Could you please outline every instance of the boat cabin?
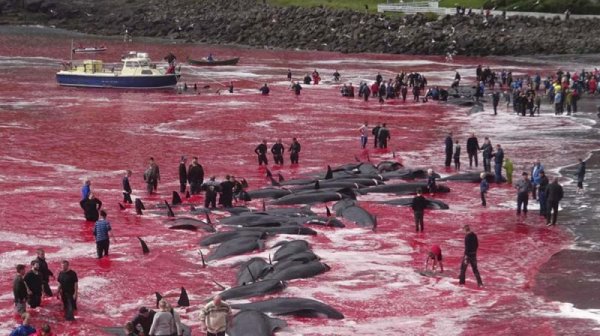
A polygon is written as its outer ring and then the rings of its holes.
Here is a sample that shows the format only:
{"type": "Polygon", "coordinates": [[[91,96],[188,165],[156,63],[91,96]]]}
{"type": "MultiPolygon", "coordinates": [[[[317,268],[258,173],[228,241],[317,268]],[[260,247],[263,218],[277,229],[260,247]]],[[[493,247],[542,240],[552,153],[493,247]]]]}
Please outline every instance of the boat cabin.
{"type": "Polygon", "coordinates": [[[123,59],[123,67],[121,71],[121,75],[153,75],[153,69],[157,69],[155,65],[151,63],[150,59],[147,53],[137,53],[134,57],[131,53],[123,59]]]}
{"type": "Polygon", "coordinates": [[[83,64],[77,66],[77,67],[76,71],[80,72],[89,73],[103,72],[103,62],[100,60],[85,60],[84,59],[83,64]]]}

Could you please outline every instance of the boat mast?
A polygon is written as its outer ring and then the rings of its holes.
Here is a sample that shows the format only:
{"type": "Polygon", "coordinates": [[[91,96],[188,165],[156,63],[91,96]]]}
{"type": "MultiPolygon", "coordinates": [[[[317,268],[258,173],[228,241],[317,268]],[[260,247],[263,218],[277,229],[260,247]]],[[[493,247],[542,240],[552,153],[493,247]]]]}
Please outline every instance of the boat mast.
{"type": "Polygon", "coordinates": [[[70,60],[72,64],[73,59],[74,47],[74,42],[72,38],[71,43],[70,56],[70,60]]]}

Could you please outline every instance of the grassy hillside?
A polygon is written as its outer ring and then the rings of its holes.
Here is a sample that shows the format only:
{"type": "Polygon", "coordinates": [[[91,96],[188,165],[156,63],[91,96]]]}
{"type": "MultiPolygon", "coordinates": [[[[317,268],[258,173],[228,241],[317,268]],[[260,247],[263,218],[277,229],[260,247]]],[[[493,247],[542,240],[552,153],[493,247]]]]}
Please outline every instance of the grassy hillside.
{"type": "MultiPolygon", "coordinates": [[[[458,5],[468,8],[478,9],[482,7],[487,8],[505,9],[511,11],[533,11],[563,13],[568,7],[572,14],[600,14],[600,0],[440,0],[440,7],[454,7],[458,5]]],[[[377,4],[386,3],[387,0],[267,0],[268,3],[281,6],[292,6],[308,7],[323,6],[333,8],[342,8],[362,11],[366,10],[365,5],[368,5],[368,12],[376,12],[377,4]]],[[[398,2],[398,0],[390,0],[390,2],[398,2]]],[[[404,0],[407,2],[411,0],[404,0]]]]}

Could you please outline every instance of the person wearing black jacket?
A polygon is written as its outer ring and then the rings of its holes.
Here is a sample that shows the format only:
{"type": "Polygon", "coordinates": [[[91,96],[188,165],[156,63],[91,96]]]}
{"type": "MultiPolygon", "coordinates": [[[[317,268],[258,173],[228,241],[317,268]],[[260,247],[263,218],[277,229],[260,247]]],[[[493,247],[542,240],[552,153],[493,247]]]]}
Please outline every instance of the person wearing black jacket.
{"type": "Polygon", "coordinates": [[[423,232],[424,228],[424,224],[423,220],[424,216],[424,211],[428,204],[427,200],[422,194],[422,189],[417,189],[416,193],[417,195],[413,198],[411,206],[412,210],[413,209],[415,221],[416,228],[416,232],[423,232]]]}
{"type": "Polygon", "coordinates": [[[194,156],[192,163],[188,168],[187,178],[189,182],[190,186],[190,193],[193,195],[201,193],[201,188],[204,178],[204,171],[202,166],[198,162],[198,158],[194,156]]]}
{"type": "Polygon", "coordinates": [[[217,194],[219,191],[220,184],[219,183],[215,181],[216,176],[211,176],[209,180],[210,181],[208,181],[202,185],[202,189],[206,191],[205,198],[205,202],[204,204],[205,208],[210,208],[208,207],[216,208],[216,202],[217,194]]]}
{"type": "Polygon", "coordinates": [[[281,139],[278,139],[276,143],[272,146],[271,151],[275,164],[283,165],[284,163],[283,156],[284,150],[285,150],[281,139]]]}
{"type": "Polygon", "coordinates": [[[41,248],[36,251],[37,255],[37,259],[39,266],[39,271],[42,278],[42,282],[44,294],[49,297],[54,296],[49,285],[49,278],[52,277],[54,278],[53,272],[49,270],[48,265],[45,258],[45,251],[41,248]]]}
{"type": "Polygon", "coordinates": [[[16,273],[13,283],[13,290],[15,309],[17,313],[21,314],[25,313],[26,309],[26,304],[28,293],[27,285],[24,280],[24,277],[26,273],[26,266],[21,264],[16,265],[16,273]]]}
{"type": "Polygon", "coordinates": [[[503,182],[504,178],[502,176],[502,167],[504,159],[504,154],[503,149],[502,149],[500,144],[496,144],[496,151],[493,155],[495,159],[495,183],[499,183],[503,182]]]}
{"type": "Polygon", "coordinates": [[[259,166],[263,164],[268,165],[268,160],[266,155],[267,151],[267,140],[263,139],[261,144],[260,144],[255,148],[254,152],[257,154],[258,158],[258,162],[259,166]]]}
{"type": "Polygon", "coordinates": [[[481,146],[482,154],[484,169],[485,172],[491,172],[491,159],[493,155],[493,148],[491,142],[487,136],[484,140],[484,144],[481,146]]]}
{"type": "Polygon", "coordinates": [[[387,149],[388,140],[391,138],[390,133],[386,126],[386,123],[383,123],[378,133],[378,139],[379,147],[383,149],[387,149]]]}
{"type": "Polygon", "coordinates": [[[378,148],[378,137],[379,131],[381,127],[381,125],[382,124],[378,123],[377,124],[372,130],[372,134],[374,137],[374,148],[378,148]]]}
{"type": "Polygon", "coordinates": [[[179,172],[180,192],[181,193],[185,193],[187,186],[188,179],[187,168],[186,164],[187,160],[185,156],[182,156],[180,160],[179,169],[178,167],[179,172]]]}
{"type": "Polygon", "coordinates": [[[546,189],[547,205],[547,217],[546,215],[547,226],[556,225],[559,202],[563,197],[563,190],[562,186],[558,182],[558,177],[555,177],[552,182],[548,186],[546,189]]]}
{"type": "Polygon", "coordinates": [[[140,307],[138,313],[131,322],[134,328],[134,334],[139,335],[141,331],[145,335],[149,335],[150,329],[154,318],[155,312],[154,310],[150,310],[145,307],[140,307]]]}
{"type": "Polygon", "coordinates": [[[298,143],[297,138],[293,138],[292,143],[290,146],[289,150],[290,154],[290,158],[291,164],[298,164],[299,157],[299,153],[301,150],[301,146],[299,142],[298,143]]]}
{"type": "Polygon", "coordinates": [[[31,308],[35,308],[41,305],[42,292],[43,284],[41,275],[39,272],[39,263],[36,259],[31,262],[31,270],[24,276],[24,280],[30,292],[28,299],[28,302],[31,308]]]}
{"type": "Polygon", "coordinates": [[[468,138],[466,147],[469,159],[469,163],[470,169],[472,166],[474,160],[475,166],[476,167],[478,167],[478,152],[481,148],[479,147],[478,140],[474,132],[473,134],[472,132],[471,137],[468,138]]]}
{"type": "Polygon", "coordinates": [[[97,198],[96,198],[94,194],[90,192],[88,199],[80,202],[81,207],[84,211],[85,220],[94,222],[99,219],[99,211],[102,206],[102,202],[97,198]]]}
{"type": "Polygon", "coordinates": [[[223,207],[227,208],[231,208],[232,206],[233,196],[233,192],[234,184],[231,180],[231,179],[230,175],[226,175],[225,180],[226,181],[221,182],[220,186],[219,187],[220,191],[220,195],[219,202],[223,207]]]}
{"type": "Polygon", "coordinates": [[[549,184],[549,181],[545,174],[544,170],[541,170],[539,174],[540,175],[540,179],[538,189],[538,199],[540,206],[540,216],[542,216],[546,217],[547,215],[547,188],[549,184]]]}
{"type": "Polygon", "coordinates": [[[465,224],[463,228],[466,234],[465,239],[465,247],[464,256],[461,265],[459,280],[460,285],[465,285],[465,275],[467,267],[470,264],[473,272],[477,280],[478,287],[482,287],[483,283],[477,267],[477,260],[476,255],[478,247],[478,239],[476,234],[470,230],[470,226],[465,224]]]}
{"type": "Polygon", "coordinates": [[[454,143],[452,139],[452,132],[449,132],[445,140],[445,152],[446,156],[445,159],[445,164],[446,168],[451,166],[453,150],[453,145],[454,143]]]}

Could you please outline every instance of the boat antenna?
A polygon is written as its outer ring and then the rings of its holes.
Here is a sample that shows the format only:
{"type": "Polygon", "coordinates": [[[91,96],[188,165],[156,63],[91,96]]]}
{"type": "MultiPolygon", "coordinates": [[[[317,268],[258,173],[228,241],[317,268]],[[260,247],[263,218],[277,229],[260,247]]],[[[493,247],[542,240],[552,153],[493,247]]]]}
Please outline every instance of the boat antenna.
{"type": "Polygon", "coordinates": [[[72,64],[73,59],[74,47],[74,42],[72,38],[71,43],[70,56],[70,60],[72,64]]]}

